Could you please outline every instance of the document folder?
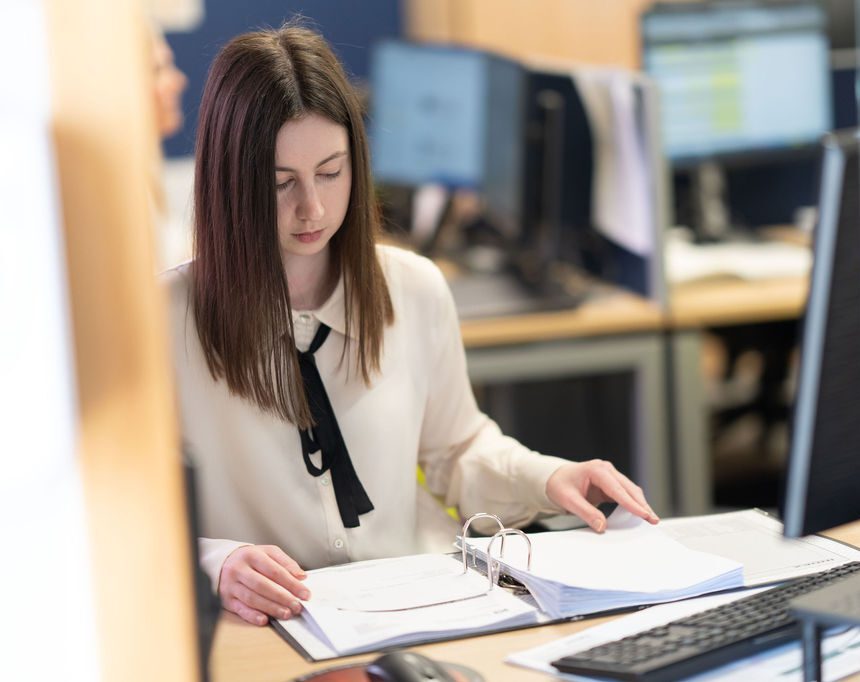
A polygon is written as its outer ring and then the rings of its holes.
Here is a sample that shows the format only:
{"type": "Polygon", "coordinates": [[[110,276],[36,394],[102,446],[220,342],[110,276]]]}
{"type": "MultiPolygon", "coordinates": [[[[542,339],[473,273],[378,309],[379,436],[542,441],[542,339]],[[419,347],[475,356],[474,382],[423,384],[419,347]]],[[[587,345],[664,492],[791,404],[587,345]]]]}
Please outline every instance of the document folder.
{"type": "MultiPolygon", "coordinates": [[[[476,515],[464,524],[459,555],[417,555],[359,562],[309,571],[306,583],[313,596],[304,605],[302,616],[272,623],[277,632],[309,660],[321,660],[397,647],[471,636],[638,608],[645,605],[742,585],[741,564],[726,558],[689,549],[621,509],[609,518],[607,532],[599,536],[588,528],[575,531],[528,534],[506,527],[493,515],[476,515]],[[655,559],[646,577],[633,575],[624,580],[623,573],[610,570],[620,546],[638,548],[642,551],[658,549],[657,556],[663,558],[662,571],[655,559]],[[563,567],[578,564],[588,568],[586,575],[614,575],[617,585],[566,585],[563,567]],[[500,530],[490,538],[468,538],[468,529],[473,520],[483,517],[495,519],[500,530]],[[530,592],[503,588],[505,573],[528,587],[530,592]],[[542,574],[555,563],[548,577],[542,574]]],[[[646,566],[642,557],[636,564],[646,566]]]]}

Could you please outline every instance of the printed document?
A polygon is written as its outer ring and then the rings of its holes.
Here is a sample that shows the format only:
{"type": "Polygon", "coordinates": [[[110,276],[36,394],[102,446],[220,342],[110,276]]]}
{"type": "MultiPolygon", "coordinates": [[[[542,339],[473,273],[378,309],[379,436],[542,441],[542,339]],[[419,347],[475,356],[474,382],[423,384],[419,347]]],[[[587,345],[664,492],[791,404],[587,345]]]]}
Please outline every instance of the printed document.
{"type": "Polygon", "coordinates": [[[459,558],[448,555],[426,554],[353,563],[308,572],[305,584],[312,593],[311,599],[303,603],[303,614],[298,618],[278,622],[278,626],[298,641],[317,639],[323,646],[301,644],[312,656],[317,657],[310,649],[324,652],[329,650],[341,656],[388,647],[537,623],[543,617],[533,605],[498,586],[489,589],[488,577],[471,569],[464,573],[459,558]]]}

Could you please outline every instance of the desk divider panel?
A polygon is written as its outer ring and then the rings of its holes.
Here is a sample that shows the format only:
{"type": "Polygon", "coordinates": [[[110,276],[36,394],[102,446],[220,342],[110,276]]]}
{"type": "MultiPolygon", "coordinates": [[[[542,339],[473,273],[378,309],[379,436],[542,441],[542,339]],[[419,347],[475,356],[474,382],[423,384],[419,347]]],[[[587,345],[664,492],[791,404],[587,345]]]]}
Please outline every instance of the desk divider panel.
{"type": "MultiPolygon", "coordinates": [[[[66,244],[80,411],[79,454],[88,519],[102,680],[127,682],[197,680],[197,644],[194,632],[190,547],[186,524],[173,387],[167,348],[166,302],[155,277],[151,193],[157,172],[157,145],[152,96],[152,60],[142,3],[135,0],[45,0],[53,96],[53,126],[66,244]]],[[[47,655],[63,633],[44,632],[47,655]]]]}

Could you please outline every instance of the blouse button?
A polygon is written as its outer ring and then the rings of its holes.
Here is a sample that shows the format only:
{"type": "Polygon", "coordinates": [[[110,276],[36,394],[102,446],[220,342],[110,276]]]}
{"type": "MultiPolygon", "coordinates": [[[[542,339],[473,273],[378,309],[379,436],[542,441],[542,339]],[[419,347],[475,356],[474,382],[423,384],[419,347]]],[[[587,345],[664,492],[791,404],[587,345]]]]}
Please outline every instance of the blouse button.
{"type": "Polygon", "coordinates": [[[328,476],[322,476],[320,480],[321,485],[326,486],[328,486],[330,482],[328,476]]]}
{"type": "Polygon", "coordinates": [[[310,315],[306,313],[303,313],[298,316],[298,318],[301,322],[306,324],[311,320],[310,315]]]}
{"type": "Polygon", "coordinates": [[[343,548],[344,544],[343,540],[339,538],[333,542],[335,548],[339,550],[343,548]]]}

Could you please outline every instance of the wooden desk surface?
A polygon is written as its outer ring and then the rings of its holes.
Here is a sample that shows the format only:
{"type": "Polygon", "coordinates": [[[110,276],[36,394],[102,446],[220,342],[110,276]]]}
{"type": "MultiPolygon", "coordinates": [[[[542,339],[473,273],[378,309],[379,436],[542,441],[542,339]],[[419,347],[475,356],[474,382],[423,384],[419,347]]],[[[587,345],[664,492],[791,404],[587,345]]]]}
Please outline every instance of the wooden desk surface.
{"type": "MultiPolygon", "coordinates": [[[[262,628],[246,624],[232,614],[224,613],[217,631],[211,662],[212,682],[286,682],[299,675],[351,660],[367,660],[375,656],[369,655],[315,664],[307,663],[269,627],[262,628]]],[[[543,644],[612,619],[607,617],[575,623],[566,623],[421,646],[414,648],[440,660],[464,664],[480,672],[487,682],[504,682],[510,680],[526,682],[548,680],[546,675],[511,666],[502,662],[507,653],[543,644]]],[[[860,547],[860,522],[831,530],[825,534],[860,547]]],[[[848,679],[860,680],[860,673],[848,679]]]]}
{"type": "Polygon", "coordinates": [[[658,331],[664,325],[664,315],[659,306],[652,301],[619,289],[609,289],[596,293],[594,298],[573,309],[494,318],[461,320],[461,331],[466,348],[494,346],[507,344],[537,342],[561,339],[658,331]]]}
{"type": "Polygon", "coordinates": [[[806,301],[809,281],[804,277],[750,281],[735,279],[707,280],[676,285],[670,290],[670,310],[668,316],[668,324],[673,328],[696,327],[714,327],[750,323],[795,319],[802,314],[806,301]]]}
{"type": "Polygon", "coordinates": [[[669,309],[666,313],[654,302],[621,290],[610,290],[574,309],[494,318],[461,320],[461,331],[466,348],[490,347],[511,344],[658,331],[662,329],[702,328],[795,319],[803,315],[808,289],[808,280],[803,277],[754,281],[731,279],[707,280],[677,285],[671,288],[669,309]]]}

